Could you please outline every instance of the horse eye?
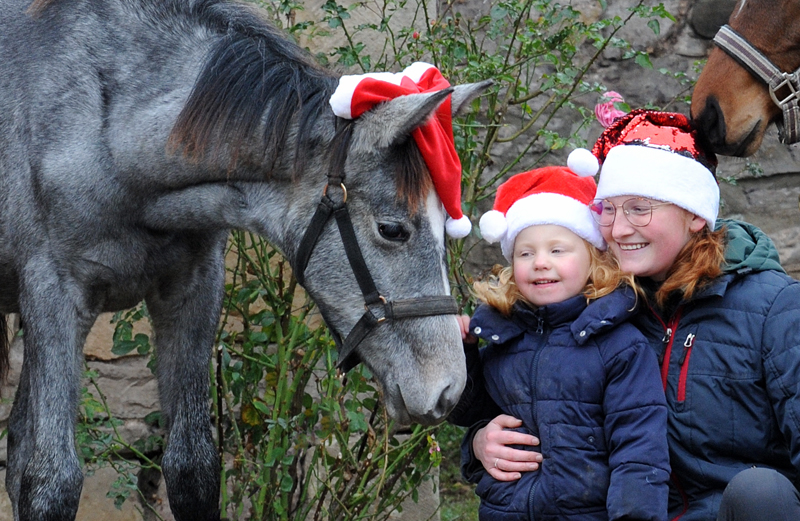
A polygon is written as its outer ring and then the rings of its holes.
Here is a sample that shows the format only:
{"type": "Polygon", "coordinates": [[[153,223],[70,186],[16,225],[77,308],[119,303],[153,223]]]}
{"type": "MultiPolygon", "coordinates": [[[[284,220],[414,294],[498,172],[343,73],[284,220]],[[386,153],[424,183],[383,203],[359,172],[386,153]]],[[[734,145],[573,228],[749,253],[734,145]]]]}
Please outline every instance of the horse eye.
{"type": "Polygon", "coordinates": [[[409,233],[400,223],[379,223],[378,230],[382,237],[390,241],[400,242],[405,241],[409,238],[409,233]]]}

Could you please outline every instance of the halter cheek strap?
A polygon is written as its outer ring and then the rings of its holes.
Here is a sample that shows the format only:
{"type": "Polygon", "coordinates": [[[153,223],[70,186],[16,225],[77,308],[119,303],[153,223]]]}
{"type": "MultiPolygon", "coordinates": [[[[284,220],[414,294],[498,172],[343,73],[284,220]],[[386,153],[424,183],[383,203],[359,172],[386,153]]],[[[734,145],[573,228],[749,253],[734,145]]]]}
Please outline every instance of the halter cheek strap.
{"type": "MultiPolygon", "coordinates": [[[[344,163],[332,165],[323,194],[309,225],[299,245],[295,260],[294,273],[299,283],[304,286],[305,278],[305,270],[320,236],[326,224],[331,218],[335,219],[350,266],[364,298],[365,313],[343,340],[336,330],[331,329],[339,351],[338,366],[344,373],[360,362],[356,350],[359,345],[377,326],[402,318],[457,314],[458,306],[455,298],[449,295],[427,296],[405,299],[388,300],[379,293],[364,258],[356,236],[347,206],[347,191],[344,184],[344,163]],[[334,191],[339,193],[334,199],[334,191]]],[[[339,135],[341,146],[348,147],[352,128],[348,124],[339,135]]]]}
{"type": "Polygon", "coordinates": [[[782,125],[778,125],[781,142],[788,144],[792,144],[800,141],[800,69],[792,73],[783,72],[762,53],[728,25],[723,25],[714,38],[715,44],[728,54],[747,70],[768,86],[770,95],[774,103],[781,108],[783,115],[782,125]]]}

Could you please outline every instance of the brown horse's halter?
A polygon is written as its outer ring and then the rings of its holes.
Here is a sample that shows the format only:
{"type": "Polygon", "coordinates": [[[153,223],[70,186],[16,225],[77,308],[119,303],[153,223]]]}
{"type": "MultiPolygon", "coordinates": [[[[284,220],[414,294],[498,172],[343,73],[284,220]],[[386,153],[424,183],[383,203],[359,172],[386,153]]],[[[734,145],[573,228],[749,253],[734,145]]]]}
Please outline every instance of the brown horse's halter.
{"type": "MultiPolygon", "coordinates": [[[[347,192],[344,183],[344,162],[346,152],[338,155],[341,164],[331,166],[326,185],[316,211],[298,247],[295,274],[297,281],[303,284],[305,271],[314,248],[326,224],[331,217],[335,218],[349,263],[365,300],[365,312],[343,341],[339,333],[331,329],[339,351],[338,366],[343,372],[355,366],[359,361],[355,350],[374,328],[389,321],[402,318],[457,314],[458,308],[455,298],[451,296],[426,296],[407,299],[388,300],[378,292],[359,246],[346,204],[347,200],[347,192]],[[328,195],[329,187],[333,187],[338,194],[336,202],[328,195]]],[[[339,137],[339,145],[344,152],[348,148],[351,128],[348,124],[339,137]]]]}
{"type": "Polygon", "coordinates": [[[783,119],[778,125],[780,139],[782,143],[791,144],[800,141],[800,106],[798,102],[800,98],[800,69],[792,73],[783,72],[776,66],[762,53],[728,25],[723,25],[715,36],[714,41],[718,46],[747,70],[767,85],[772,101],[782,109],[783,119]]]}

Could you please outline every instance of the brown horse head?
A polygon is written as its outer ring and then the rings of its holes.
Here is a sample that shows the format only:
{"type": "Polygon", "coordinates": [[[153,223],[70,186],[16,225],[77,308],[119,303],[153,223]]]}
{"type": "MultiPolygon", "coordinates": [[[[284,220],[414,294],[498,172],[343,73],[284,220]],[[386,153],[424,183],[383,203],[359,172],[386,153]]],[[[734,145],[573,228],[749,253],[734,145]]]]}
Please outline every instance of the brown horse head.
{"type": "MultiPolygon", "coordinates": [[[[696,84],[692,98],[691,115],[715,151],[720,154],[744,157],[751,155],[759,148],[768,125],[781,117],[781,109],[773,101],[766,85],[720,48],[714,48],[696,84]]],[[[727,24],[783,71],[794,72],[800,65],[800,3],[796,0],[739,0],[727,24]]]]}

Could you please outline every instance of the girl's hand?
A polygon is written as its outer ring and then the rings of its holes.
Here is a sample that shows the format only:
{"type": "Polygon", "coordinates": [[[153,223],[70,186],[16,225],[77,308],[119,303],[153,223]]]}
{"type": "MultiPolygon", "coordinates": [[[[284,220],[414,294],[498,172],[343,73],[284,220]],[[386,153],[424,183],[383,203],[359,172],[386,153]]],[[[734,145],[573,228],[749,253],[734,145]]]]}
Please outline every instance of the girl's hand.
{"type": "Polygon", "coordinates": [[[507,447],[507,445],[522,445],[539,446],[539,440],[534,436],[504,429],[520,427],[522,424],[521,420],[508,415],[501,414],[483,428],[478,430],[473,439],[473,452],[493,478],[499,481],[513,481],[519,479],[522,472],[537,470],[542,460],[541,453],[507,447]]]}
{"type": "Polygon", "coordinates": [[[478,342],[478,338],[471,333],[469,329],[470,319],[468,315],[456,315],[461,331],[462,341],[467,344],[474,344],[478,342]]]}

